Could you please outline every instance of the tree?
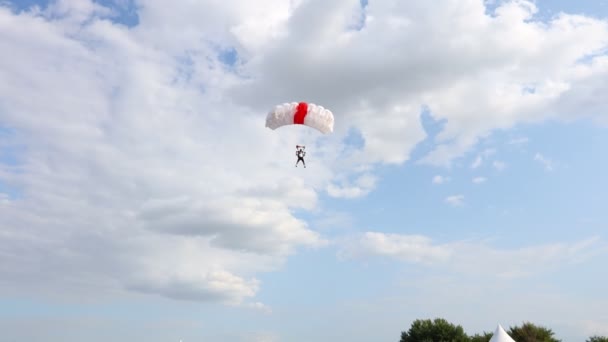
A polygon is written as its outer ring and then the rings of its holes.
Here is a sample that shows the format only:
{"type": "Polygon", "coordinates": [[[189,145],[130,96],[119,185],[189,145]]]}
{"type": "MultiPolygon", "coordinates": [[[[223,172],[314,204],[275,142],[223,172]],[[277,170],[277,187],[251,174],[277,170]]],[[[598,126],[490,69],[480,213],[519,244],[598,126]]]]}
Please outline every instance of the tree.
{"type": "Polygon", "coordinates": [[[419,319],[413,322],[409,330],[401,333],[401,338],[400,342],[468,342],[469,338],[460,325],[456,326],[441,318],[436,318],[433,320],[428,319],[424,320],[419,319]]]}
{"type": "Polygon", "coordinates": [[[585,341],[587,342],[608,342],[608,337],[603,336],[599,336],[595,335],[596,336],[591,336],[590,338],[585,341]]]}
{"type": "Polygon", "coordinates": [[[476,334],[470,337],[470,342],[489,342],[491,339],[493,335],[493,333],[491,332],[485,332],[482,334],[476,334]]]}
{"type": "Polygon", "coordinates": [[[515,341],[520,342],[560,342],[562,341],[553,337],[554,333],[552,330],[541,326],[537,326],[529,322],[524,322],[522,326],[511,327],[508,333],[515,341]]]}

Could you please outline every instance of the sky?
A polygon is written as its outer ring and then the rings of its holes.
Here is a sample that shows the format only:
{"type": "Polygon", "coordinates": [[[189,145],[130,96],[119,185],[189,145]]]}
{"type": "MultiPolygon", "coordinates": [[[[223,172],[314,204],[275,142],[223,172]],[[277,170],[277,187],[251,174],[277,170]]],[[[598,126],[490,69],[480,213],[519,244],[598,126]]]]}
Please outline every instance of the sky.
{"type": "Polygon", "coordinates": [[[608,160],[604,158],[608,133],[608,1],[517,1],[275,0],[177,1],[0,0],[0,240],[0,330],[5,341],[284,341],[396,341],[415,319],[442,317],[473,334],[530,322],[551,328],[562,341],[583,341],[591,335],[608,335],[605,259],[608,255],[608,160]],[[301,125],[266,129],[266,114],[277,104],[299,101],[317,103],[331,110],[336,120],[333,133],[325,135],[301,125]],[[306,168],[295,167],[294,145],[307,145],[306,168]]]}

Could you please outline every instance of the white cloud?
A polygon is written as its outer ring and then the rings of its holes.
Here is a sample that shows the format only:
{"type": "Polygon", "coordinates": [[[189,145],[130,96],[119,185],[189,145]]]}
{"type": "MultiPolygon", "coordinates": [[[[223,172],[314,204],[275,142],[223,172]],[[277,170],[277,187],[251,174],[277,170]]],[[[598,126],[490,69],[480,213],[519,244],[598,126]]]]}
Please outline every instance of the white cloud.
{"type": "MultiPolygon", "coordinates": [[[[253,116],[251,111],[218,98],[222,86],[236,79],[220,67],[212,46],[199,39],[186,42],[189,33],[174,35],[171,42],[153,34],[154,22],[143,20],[141,26],[131,30],[95,18],[98,4],[63,1],[48,11],[61,10],[61,15],[47,19],[23,12],[17,16],[0,6],[0,49],[11,52],[12,58],[1,60],[0,121],[13,129],[12,143],[27,147],[20,157],[19,173],[2,167],[2,180],[17,188],[21,196],[0,205],[1,272],[7,280],[2,287],[27,291],[45,282],[48,293],[63,291],[100,293],[117,289],[156,294],[172,298],[237,304],[251,300],[260,288],[255,274],[277,269],[296,248],[324,246],[324,239],[291,213],[294,208],[313,210],[317,205],[317,189],[327,183],[330,172],[320,164],[303,176],[292,175],[291,142],[282,134],[272,134],[263,126],[263,116],[253,116]],[[190,62],[182,62],[179,55],[189,56],[190,62]]],[[[151,14],[147,6],[142,19],[151,14]]]]}
{"type": "Polygon", "coordinates": [[[493,165],[494,168],[500,171],[504,170],[506,167],[506,163],[502,161],[494,161],[492,165],[493,165]]]}
{"type": "MultiPolygon", "coordinates": [[[[606,45],[606,26],[604,22],[578,16],[560,15],[545,25],[531,19],[537,8],[530,2],[522,1],[500,4],[494,17],[487,16],[482,1],[471,1],[458,8],[448,1],[417,5],[402,3],[371,4],[366,7],[367,22],[362,31],[343,31],[350,19],[357,10],[358,1],[341,1],[326,9],[325,1],[302,2],[285,28],[285,34],[266,55],[247,66],[247,71],[256,77],[251,83],[235,90],[235,96],[245,103],[253,105],[285,98],[311,97],[338,109],[339,118],[338,130],[344,131],[351,124],[359,128],[366,142],[362,155],[370,161],[397,162],[407,160],[409,152],[424,136],[416,118],[421,105],[426,104],[438,119],[447,119],[447,126],[438,138],[441,145],[423,160],[435,164],[445,164],[464,153],[481,138],[495,129],[508,128],[519,122],[533,122],[542,120],[549,116],[566,114],[557,104],[563,97],[588,98],[588,93],[572,92],[575,84],[592,82],[594,90],[600,87],[598,75],[583,72],[575,62],[592,51],[601,51],[606,45]],[[536,90],[531,94],[521,90],[533,83],[536,90]],[[298,48],[292,48],[294,39],[298,41],[298,48]],[[399,47],[407,49],[407,53],[400,53],[399,47]],[[316,82],[321,73],[324,82],[316,82]],[[276,89],[270,94],[262,89],[276,89]],[[377,113],[383,113],[382,120],[378,120],[377,113]],[[424,45],[424,49],[407,48],[424,45]],[[397,76],[407,74],[407,79],[397,76]],[[320,22],[333,23],[324,26],[320,22]],[[333,47],[323,51],[324,46],[333,47]],[[528,39],[519,39],[524,34],[528,39]]],[[[602,74],[608,71],[603,64],[590,64],[587,68],[602,74]]]]}
{"type": "Polygon", "coordinates": [[[270,314],[272,313],[272,309],[268,306],[260,302],[254,302],[252,303],[247,303],[245,306],[245,307],[262,312],[266,314],[270,314]]]}
{"type": "Polygon", "coordinates": [[[368,259],[372,257],[386,257],[409,263],[420,263],[432,267],[438,267],[462,274],[477,275],[504,278],[518,278],[533,275],[540,272],[550,272],[567,264],[575,264],[586,260],[591,257],[608,252],[606,244],[598,238],[593,238],[571,243],[555,243],[515,248],[505,248],[493,246],[484,241],[458,241],[443,243],[434,243],[430,237],[417,235],[391,234],[376,232],[366,232],[355,237],[341,241],[339,256],[343,259],[368,259]]]}
{"type": "Polygon", "coordinates": [[[508,144],[511,145],[523,145],[528,143],[529,142],[529,138],[525,137],[519,137],[521,138],[516,138],[509,140],[508,144]]]}
{"type": "Polygon", "coordinates": [[[301,243],[310,246],[321,246],[323,242],[318,235],[307,228],[305,223],[293,217],[282,202],[267,200],[261,202],[259,198],[217,198],[212,201],[201,201],[194,198],[185,197],[172,199],[145,202],[138,216],[145,228],[161,233],[195,236],[211,236],[211,244],[226,248],[262,253],[270,253],[287,254],[291,252],[290,248],[301,243]]]}
{"type": "MultiPolygon", "coordinates": [[[[2,197],[0,207],[0,271],[15,289],[42,283],[52,288],[133,289],[171,297],[238,302],[254,297],[259,287],[255,274],[276,269],[296,248],[324,246],[325,240],[294,214],[294,209],[319,210],[317,199],[321,190],[342,199],[364,196],[376,187],[375,163],[399,164],[408,161],[413,148],[427,137],[418,116],[423,105],[439,120],[447,119],[445,129],[436,137],[439,144],[422,162],[446,166],[494,130],[555,118],[595,117],[606,112],[606,102],[596,98],[607,90],[608,58],[600,54],[583,65],[576,61],[606,48],[608,41],[606,21],[563,14],[544,24],[534,20],[535,6],[526,0],[501,4],[493,17],[488,15],[482,1],[372,2],[366,8],[367,21],[361,31],[350,30],[361,11],[359,0],[322,1],[243,0],[190,2],[150,0],[138,7],[139,26],[128,28],[105,19],[112,13],[94,1],[58,1],[45,10],[15,13],[0,6],[0,51],[10,51],[10,58],[0,59],[0,121],[16,131],[10,142],[25,147],[18,170],[2,166],[1,180],[20,190],[19,199],[2,197]],[[266,130],[262,121],[267,110],[278,102],[311,99],[335,111],[336,133],[323,138],[304,129],[266,130]],[[293,168],[293,146],[302,141],[311,147],[306,170],[293,168]],[[359,131],[365,142],[363,148],[344,154],[344,141],[351,127],[359,131]],[[234,67],[223,64],[218,50],[235,48],[239,56],[234,67]],[[533,84],[534,93],[521,91],[533,84]]],[[[463,199],[456,195],[447,201],[457,205],[463,199]]]]}
{"type": "Polygon", "coordinates": [[[462,206],[464,203],[464,195],[452,195],[445,198],[445,202],[453,206],[462,206]]]}
{"type": "Polygon", "coordinates": [[[433,177],[432,182],[434,184],[442,184],[449,181],[450,179],[449,177],[445,177],[440,175],[437,175],[433,177]]]}
{"type": "Polygon", "coordinates": [[[327,190],[328,194],[333,197],[342,198],[355,198],[364,196],[374,189],[376,182],[376,177],[370,174],[363,174],[357,178],[353,184],[347,181],[342,180],[340,185],[330,184],[328,185],[327,190]]]}
{"type": "Polygon", "coordinates": [[[492,148],[486,148],[482,153],[485,157],[489,157],[497,153],[496,149],[492,148]]]}
{"type": "Polygon", "coordinates": [[[477,156],[475,160],[472,162],[471,167],[473,169],[479,168],[482,164],[483,160],[481,156],[477,156]]]}
{"type": "Polygon", "coordinates": [[[477,169],[482,166],[483,162],[484,162],[484,158],[488,158],[496,153],[496,150],[491,148],[486,148],[475,158],[470,167],[473,169],[477,169]]]}
{"type": "Polygon", "coordinates": [[[219,271],[200,274],[195,274],[191,271],[184,274],[173,274],[167,278],[168,269],[164,271],[160,279],[156,279],[152,276],[148,276],[140,281],[129,284],[129,288],[139,291],[165,295],[165,296],[176,299],[183,299],[205,301],[219,299],[228,303],[240,303],[244,297],[253,297],[258,289],[258,282],[254,280],[247,281],[226,271],[219,271]]]}
{"type": "Polygon", "coordinates": [[[536,153],[533,159],[541,164],[542,164],[546,171],[552,171],[553,169],[553,164],[552,160],[546,157],[539,153],[536,153]]]}
{"type": "Polygon", "coordinates": [[[434,246],[429,238],[424,236],[416,235],[387,234],[376,232],[366,232],[361,235],[343,242],[342,248],[339,253],[340,257],[345,259],[350,258],[357,258],[377,255],[390,257],[409,262],[413,262],[432,263],[445,260],[450,257],[450,251],[442,246],[434,246]]]}
{"type": "Polygon", "coordinates": [[[483,177],[476,177],[472,179],[472,182],[476,184],[480,184],[486,182],[487,180],[487,178],[483,177]]]}

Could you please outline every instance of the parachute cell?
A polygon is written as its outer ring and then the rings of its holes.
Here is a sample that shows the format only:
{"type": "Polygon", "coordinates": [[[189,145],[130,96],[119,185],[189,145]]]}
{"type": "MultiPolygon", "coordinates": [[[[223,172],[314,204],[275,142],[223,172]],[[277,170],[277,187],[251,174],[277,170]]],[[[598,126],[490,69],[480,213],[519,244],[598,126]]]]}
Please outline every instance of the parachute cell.
{"type": "Polygon", "coordinates": [[[293,102],[291,103],[286,103],[276,106],[273,110],[268,113],[266,120],[266,127],[274,130],[282,126],[298,124],[308,126],[317,130],[324,134],[333,132],[334,120],[333,113],[322,106],[311,103],[301,102],[293,102]]]}

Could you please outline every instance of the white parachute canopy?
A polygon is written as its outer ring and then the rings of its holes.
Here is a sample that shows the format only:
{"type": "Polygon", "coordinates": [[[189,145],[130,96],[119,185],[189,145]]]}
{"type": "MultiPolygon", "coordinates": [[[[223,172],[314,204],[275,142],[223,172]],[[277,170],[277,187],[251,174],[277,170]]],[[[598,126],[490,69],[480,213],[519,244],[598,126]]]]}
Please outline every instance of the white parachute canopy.
{"type": "Polygon", "coordinates": [[[333,132],[334,122],[334,117],[332,112],[322,106],[311,103],[301,102],[294,102],[277,105],[272,111],[268,113],[266,120],[266,127],[274,130],[282,126],[298,124],[308,126],[317,130],[324,134],[333,132]]]}
{"type": "Polygon", "coordinates": [[[509,336],[499,323],[491,339],[490,338],[490,342],[515,342],[515,340],[509,336]]]}

